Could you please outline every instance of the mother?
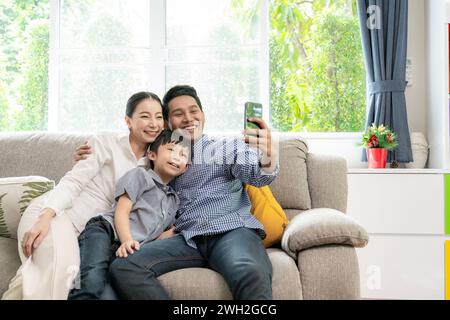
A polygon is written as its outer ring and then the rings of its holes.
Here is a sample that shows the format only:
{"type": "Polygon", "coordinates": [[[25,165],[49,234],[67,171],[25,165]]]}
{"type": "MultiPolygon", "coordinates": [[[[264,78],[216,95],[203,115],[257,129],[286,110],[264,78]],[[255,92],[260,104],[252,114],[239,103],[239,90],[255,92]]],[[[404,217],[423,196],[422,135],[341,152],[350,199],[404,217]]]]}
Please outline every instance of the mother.
{"type": "Polygon", "coordinates": [[[155,94],[148,92],[139,92],[130,97],[127,103],[125,120],[130,132],[122,134],[113,133],[100,134],[92,138],[90,144],[95,152],[84,161],[78,162],[61,180],[54,190],[34,200],[26,210],[20,222],[18,230],[18,238],[22,239],[19,251],[22,265],[11,282],[8,291],[4,294],[3,299],[66,299],[74,278],[79,269],[79,250],[77,238],[90,218],[100,213],[111,209],[114,201],[114,190],[117,180],[130,169],[146,164],[147,159],[145,156],[147,148],[162,131],[164,124],[161,101],[155,94]]]}

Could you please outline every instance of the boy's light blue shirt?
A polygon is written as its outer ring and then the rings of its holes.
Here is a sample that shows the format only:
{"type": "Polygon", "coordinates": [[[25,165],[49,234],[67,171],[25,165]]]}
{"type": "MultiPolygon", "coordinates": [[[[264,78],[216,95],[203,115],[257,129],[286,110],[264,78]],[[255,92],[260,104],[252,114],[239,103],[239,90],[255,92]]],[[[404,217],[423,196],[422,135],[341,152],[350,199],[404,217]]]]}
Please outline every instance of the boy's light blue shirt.
{"type": "MultiPolygon", "coordinates": [[[[120,197],[126,193],[132,202],[133,206],[129,216],[131,233],[134,240],[140,242],[147,242],[155,239],[168,227],[174,223],[175,218],[179,205],[179,200],[177,195],[170,186],[164,185],[158,175],[152,170],[138,167],[131,170],[121,177],[117,183],[115,195],[116,205],[120,197]]],[[[118,239],[114,222],[115,207],[113,211],[103,214],[103,217],[112,225],[117,239],[118,239]]]]}

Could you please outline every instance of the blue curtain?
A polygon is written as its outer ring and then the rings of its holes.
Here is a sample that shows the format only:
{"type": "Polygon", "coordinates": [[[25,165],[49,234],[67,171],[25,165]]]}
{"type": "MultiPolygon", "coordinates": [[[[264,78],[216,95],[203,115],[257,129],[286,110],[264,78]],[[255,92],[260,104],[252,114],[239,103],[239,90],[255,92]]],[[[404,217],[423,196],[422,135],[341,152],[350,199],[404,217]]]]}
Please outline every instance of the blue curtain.
{"type": "MultiPolygon", "coordinates": [[[[406,84],[406,66],[407,44],[408,14],[408,0],[357,0],[358,10],[367,77],[367,114],[366,127],[370,127],[374,123],[378,125],[383,124],[391,129],[397,134],[399,141],[399,148],[389,153],[388,162],[395,160],[402,163],[413,162],[408,124],[405,94],[406,84]]],[[[365,152],[363,152],[363,161],[367,161],[365,152]]]]}

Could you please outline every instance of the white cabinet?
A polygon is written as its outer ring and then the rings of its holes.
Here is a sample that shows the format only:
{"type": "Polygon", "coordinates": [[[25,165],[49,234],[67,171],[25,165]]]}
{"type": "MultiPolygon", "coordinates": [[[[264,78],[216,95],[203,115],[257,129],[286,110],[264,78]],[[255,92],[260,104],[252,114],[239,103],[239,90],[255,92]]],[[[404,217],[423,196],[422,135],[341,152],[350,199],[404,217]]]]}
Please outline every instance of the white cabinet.
{"type": "Polygon", "coordinates": [[[391,235],[370,235],[369,245],[365,248],[357,250],[360,265],[361,287],[361,298],[376,299],[444,299],[445,293],[444,250],[444,242],[442,238],[437,236],[391,235]]]}
{"type": "Polygon", "coordinates": [[[347,177],[352,188],[348,200],[348,212],[362,224],[370,234],[380,233],[405,234],[426,234],[433,235],[442,234],[444,230],[444,180],[443,175],[427,174],[351,174],[347,177]]]}
{"type": "Polygon", "coordinates": [[[449,257],[445,255],[445,244],[450,238],[445,232],[446,216],[448,226],[449,215],[446,211],[445,203],[446,193],[446,172],[434,170],[402,170],[351,170],[348,175],[349,194],[348,199],[348,215],[353,217],[365,227],[370,237],[368,247],[357,250],[360,265],[361,285],[361,297],[369,299],[443,299],[450,294],[449,275],[446,282],[446,265],[449,269],[449,257]]]}

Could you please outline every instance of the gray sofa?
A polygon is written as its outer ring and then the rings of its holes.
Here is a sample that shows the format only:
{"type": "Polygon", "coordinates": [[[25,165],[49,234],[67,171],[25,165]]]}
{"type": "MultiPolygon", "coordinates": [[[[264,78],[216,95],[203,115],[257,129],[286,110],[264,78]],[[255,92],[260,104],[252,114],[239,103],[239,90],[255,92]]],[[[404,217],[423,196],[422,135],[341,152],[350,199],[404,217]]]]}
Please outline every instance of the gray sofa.
{"type": "MultiPolygon", "coordinates": [[[[363,247],[367,242],[367,234],[362,227],[345,215],[347,200],[347,171],[345,159],[308,153],[307,145],[300,137],[291,135],[280,135],[280,175],[270,187],[291,221],[283,238],[283,244],[267,249],[273,266],[273,294],[275,299],[358,299],[360,294],[360,281],[358,262],[354,246],[363,247]],[[329,208],[334,210],[323,210],[316,214],[314,208],[329,208]]],[[[72,166],[72,155],[76,147],[82,143],[89,135],[40,132],[33,133],[0,133],[0,178],[7,177],[38,175],[58,181],[72,166]]],[[[208,269],[184,269],[169,273],[160,277],[161,282],[171,296],[176,299],[229,299],[232,295],[220,274],[208,269]]],[[[14,275],[20,264],[17,248],[17,240],[0,237],[0,297],[7,288],[9,281],[14,275]]]]}

